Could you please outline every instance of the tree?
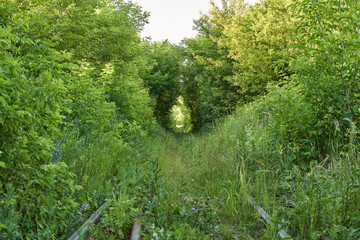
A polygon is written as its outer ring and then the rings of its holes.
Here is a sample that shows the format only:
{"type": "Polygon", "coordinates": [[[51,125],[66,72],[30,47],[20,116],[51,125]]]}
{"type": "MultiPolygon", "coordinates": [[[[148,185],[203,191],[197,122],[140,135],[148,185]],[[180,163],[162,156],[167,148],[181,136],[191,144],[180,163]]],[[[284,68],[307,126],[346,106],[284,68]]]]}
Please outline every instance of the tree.
{"type": "Polygon", "coordinates": [[[170,116],[172,107],[175,105],[180,94],[181,67],[184,60],[183,59],[182,53],[180,48],[171,44],[167,41],[160,43],[156,42],[149,45],[149,57],[153,62],[153,66],[149,72],[143,76],[145,84],[149,89],[150,95],[156,102],[154,113],[159,123],[168,128],[170,127],[170,116]]]}
{"type": "Polygon", "coordinates": [[[234,74],[227,79],[233,84],[231,85],[238,86],[239,92],[245,99],[245,101],[250,101],[254,99],[259,95],[265,94],[268,83],[284,81],[284,77],[292,75],[288,69],[289,63],[292,58],[293,52],[289,46],[294,42],[290,34],[290,31],[295,18],[294,12],[289,6],[292,0],[264,0],[254,6],[249,5],[242,0],[224,0],[222,3],[222,9],[213,4],[213,7],[207,16],[208,21],[220,30],[222,34],[214,34],[210,37],[221,47],[225,47],[229,50],[228,57],[234,60],[234,74]]]}
{"type": "Polygon", "coordinates": [[[183,86],[185,104],[190,108],[192,123],[194,126],[194,130],[198,130],[203,125],[211,122],[218,118],[226,115],[234,110],[241,100],[241,96],[237,94],[237,87],[233,87],[226,78],[232,75],[232,60],[223,55],[226,50],[222,49],[205,34],[193,39],[184,40],[186,61],[184,71],[184,88],[183,86]]]}

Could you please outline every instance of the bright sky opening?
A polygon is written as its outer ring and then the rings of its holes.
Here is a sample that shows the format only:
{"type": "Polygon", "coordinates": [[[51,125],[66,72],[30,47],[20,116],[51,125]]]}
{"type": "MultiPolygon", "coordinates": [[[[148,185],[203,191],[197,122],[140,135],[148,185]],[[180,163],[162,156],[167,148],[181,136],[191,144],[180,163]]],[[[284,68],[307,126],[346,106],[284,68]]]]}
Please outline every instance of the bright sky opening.
{"type": "MultiPolygon", "coordinates": [[[[195,36],[197,32],[193,30],[193,19],[200,19],[200,12],[206,13],[211,9],[210,0],[133,0],[143,7],[143,10],[150,12],[149,24],[145,26],[145,28],[141,34],[141,37],[150,37],[154,41],[162,41],[167,39],[172,43],[177,44],[181,42],[185,37],[189,38],[195,36]]],[[[249,4],[254,4],[260,0],[246,0],[249,4]]],[[[214,1],[219,7],[221,4],[221,0],[216,0],[214,1]]]]}

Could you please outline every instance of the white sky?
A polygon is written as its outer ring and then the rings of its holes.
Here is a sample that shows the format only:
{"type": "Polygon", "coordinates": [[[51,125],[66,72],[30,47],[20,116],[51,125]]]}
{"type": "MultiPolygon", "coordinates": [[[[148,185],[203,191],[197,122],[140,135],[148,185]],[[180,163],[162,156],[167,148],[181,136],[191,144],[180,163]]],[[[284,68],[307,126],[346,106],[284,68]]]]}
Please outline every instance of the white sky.
{"type": "MultiPolygon", "coordinates": [[[[141,32],[141,37],[150,37],[154,41],[162,41],[167,39],[172,43],[178,44],[186,37],[193,37],[196,35],[196,31],[192,30],[194,19],[199,19],[200,15],[200,11],[206,14],[211,7],[210,0],[132,0],[142,6],[144,11],[150,12],[149,24],[145,26],[145,29],[141,32]]],[[[260,1],[258,0],[244,0],[249,3],[253,4],[260,1]]],[[[213,0],[219,6],[222,0],[213,0]]]]}

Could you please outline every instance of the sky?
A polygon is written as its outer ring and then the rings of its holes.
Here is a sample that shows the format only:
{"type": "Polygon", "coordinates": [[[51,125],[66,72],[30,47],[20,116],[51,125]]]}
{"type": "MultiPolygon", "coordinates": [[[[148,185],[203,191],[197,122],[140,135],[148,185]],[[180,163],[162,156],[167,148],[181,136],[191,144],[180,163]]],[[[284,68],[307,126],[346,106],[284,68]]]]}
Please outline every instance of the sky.
{"type": "MultiPolygon", "coordinates": [[[[193,37],[196,35],[196,31],[192,30],[194,19],[199,19],[200,15],[200,11],[206,13],[211,7],[210,0],[132,0],[142,6],[144,11],[150,12],[149,24],[147,24],[141,34],[141,37],[150,37],[154,41],[161,41],[168,39],[171,43],[178,44],[186,37],[193,37]]],[[[260,0],[244,0],[252,5],[260,0]]],[[[213,0],[219,6],[222,0],[213,0]]]]}

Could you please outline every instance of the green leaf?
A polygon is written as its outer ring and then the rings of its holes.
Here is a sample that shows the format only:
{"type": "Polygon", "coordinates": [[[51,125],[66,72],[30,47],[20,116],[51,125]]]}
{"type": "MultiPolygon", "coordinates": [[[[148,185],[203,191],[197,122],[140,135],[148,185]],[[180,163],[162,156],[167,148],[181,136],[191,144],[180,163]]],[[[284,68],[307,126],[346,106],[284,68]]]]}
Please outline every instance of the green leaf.
{"type": "Polygon", "coordinates": [[[7,229],[9,228],[5,225],[1,223],[0,224],[0,229],[7,229]]]}
{"type": "MultiPolygon", "coordinates": [[[[0,167],[6,168],[5,162],[0,161],[0,167]]],[[[1,153],[1,152],[0,151],[0,153],[1,153]]]]}
{"type": "Polygon", "coordinates": [[[2,43],[3,44],[5,49],[11,48],[10,47],[10,42],[3,39],[0,39],[0,43],[2,43]]]}

